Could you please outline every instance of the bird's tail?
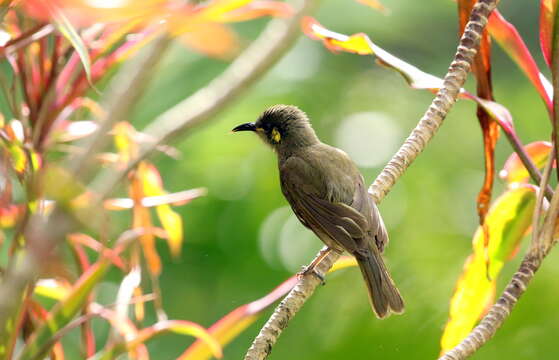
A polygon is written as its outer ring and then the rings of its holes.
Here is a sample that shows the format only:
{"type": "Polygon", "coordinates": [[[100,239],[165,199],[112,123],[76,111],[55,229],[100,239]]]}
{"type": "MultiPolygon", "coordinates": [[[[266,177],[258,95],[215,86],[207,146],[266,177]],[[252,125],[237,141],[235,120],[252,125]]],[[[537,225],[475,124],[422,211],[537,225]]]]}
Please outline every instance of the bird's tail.
{"type": "Polygon", "coordinates": [[[374,311],[378,318],[386,318],[391,312],[399,314],[404,311],[404,302],[389,273],[385,265],[381,255],[378,249],[375,248],[365,254],[360,252],[354,254],[356,258],[364,279],[367,285],[370,302],[374,311]]]}

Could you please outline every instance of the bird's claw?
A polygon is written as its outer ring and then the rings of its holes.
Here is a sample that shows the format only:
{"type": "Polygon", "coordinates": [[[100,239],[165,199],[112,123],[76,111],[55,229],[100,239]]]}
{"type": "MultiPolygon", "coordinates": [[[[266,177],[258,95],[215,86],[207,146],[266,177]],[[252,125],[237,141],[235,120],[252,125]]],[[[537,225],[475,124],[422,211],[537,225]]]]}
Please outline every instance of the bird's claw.
{"type": "Polygon", "coordinates": [[[297,273],[297,274],[299,278],[303,278],[304,276],[313,275],[318,278],[321,282],[322,285],[326,285],[324,276],[317,272],[314,267],[310,266],[303,266],[301,271],[297,273]]]}

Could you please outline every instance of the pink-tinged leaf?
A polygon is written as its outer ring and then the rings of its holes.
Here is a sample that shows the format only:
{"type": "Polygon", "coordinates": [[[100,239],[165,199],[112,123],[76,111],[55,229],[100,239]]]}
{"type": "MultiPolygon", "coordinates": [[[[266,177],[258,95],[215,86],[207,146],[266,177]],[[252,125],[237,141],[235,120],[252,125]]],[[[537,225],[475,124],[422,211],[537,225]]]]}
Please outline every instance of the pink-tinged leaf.
{"type": "Polygon", "coordinates": [[[119,253],[118,249],[114,249],[108,248],[90,236],[82,233],[73,233],[68,235],[68,240],[73,244],[77,244],[82,245],[89,248],[93,250],[97,253],[107,258],[117,267],[124,270],[126,266],[123,260],[118,254],[119,253]]]}
{"type": "Polygon", "coordinates": [[[536,186],[521,184],[508,190],[494,201],[485,220],[490,236],[486,247],[485,230],[480,226],[473,237],[473,254],[467,259],[462,275],[458,281],[450,304],[449,319],[444,331],[441,341],[442,352],[449,350],[462,340],[472,329],[494,300],[496,279],[506,261],[510,259],[515,252],[521,240],[530,229],[536,198],[536,186]]]}
{"type": "MultiPolygon", "coordinates": [[[[327,48],[337,50],[366,55],[374,55],[380,64],[398,72],[412,88],[427,90],[434,92],[438,91],[443,84],[443,80],[430,74],[426,73],[414,66],[394,56],[380,47],[376,45],[364,34],[358,34],[351,37],[328,30],[321,25],[314,19],[310,17],[305,17],[302,23],[303,31],[310,37],[314,39],[322,40],[327,48]]],[[[502,105],[492,101],[482,99],[477,96],[470,93],[462,88],[459,97],[465,99],[469,99],[474,101],[494,117],[507,131],[514,132],[512,118],[509,111],[502,105]]]]}
{"type": "MultiPolygon", "coordinates": [[[[513,183],[528,183],[530,176],[527,170],[516,153],[513,153],[507,160],[499,174],[501,178],[510,184],[513,183]]],[[[547,162],[552,149],[551,143],[544,141],[537,141],[524,146],[526,152],[537,168],[543,168],[547,162]]]]}
{"type": "Polygon", "coordinates": [[[550,112],[552,108],[552,94],[553,90],[550,83],[540,71],[535,61],[522,38],[515,27],[504,18],[498,10],[494,10],[490,16],[487,28],[492,37],[494,38],[526,75],[538,92],[546,105],[550,112]]]}
{"type": "Polygon", "coordinates": [[[23,213],[24,213],[25,209],[24,205],[9,204],[4,207],[0,207],[0,229],[11,228],[15,226],[23,213]]]}
{"type": "MultiPolygon", "coordinates": [[[[198,188],[189,190],[157,196],[150,196],[142,198],[141,205],[145,207],[151,207],[163,205],[168,205],[179,206],[187,204],[192,200],[205,195],[208,191],[204,188],[198,188]]],[[[134,201],[129,198],[115,198],[111,199],[107,199],[104,203],[104,207],[109,210],[122,210],[131,209],[134,205],[134,201]]]]}
{"type": "Polygon", "coordinates": [[[541,0],[540,5],[540,44],[544,58],[547,64],[551,67],[552,48],[553,32],[557,8],[557,0],[541,0]]]}
{"type": "MultiPolygon", "coordinates": [[[[117,315],[115,311],[94,303],[90,305],[90,312],[95,314],[107,320],[125,341],[131,341],[138,337],[139,331],[134,323],[128,318],[122,318],[117,315]]],[[[101,359],[112,359],[116,358],[127,350],[123,344],[113,342],[113,343],[109,345],[99,354],[101,359]]],[[[130,350],[129,354],[131,358],[139,360],[149,360],[149,355],[146,345],[139,343],[135,348],[130,350]]]]}
{"type": "Polygon", "coordinates": [[[85,120],[83,121],[65,121],[61,123],[60,127],[57,128],[54,134],[58,142],[68,142],[77,140],[88,136],[95,132],[98,128],[98,124],[92,121],[85,120]]]}
{"type": "MultiPolygon", "coordinates": [[[[211,336],[216,339],[223,348],[258,319],[261,313],[267,309],[284,296],[298,283],[298,276],[294,275],[282,283],[265,296],[250,303],[240,306],[223,317],[211,326],[208,330],[211,336]]],[[[196,340],[178,359],[181,360],[206,360],[211,358],[212,352],[208,345],[200,340],[196,340]]],[[[328,273],[356,265],[355,258],[348,256],[342,256],[334,265],[328,273]]]]}
{"type": "Polygon", "coordinates": [[[459,94],[459,98],[468,99],[475,101],[478,105],[482,107],[504,130],[511,133],[515,133],[514,127],[513,120],[512,116],[506,107],[500,104],[493,101],[482,99],[464,90],[459,94]]]}
{"type": "Polygon", "coordinates": [[[193,322],[182,320],[164,320],[166,321],[161,321],[147,328],[140,330],[136,338],[128,341],[127,344],[127,348],[131,350],[135,349],[139,344],[143,344],[148,341],[159,335],[170,332],[182,335],[193,336],[203,343],[210,349],[213,356],[217,358],[223,358],[222,349],[218,341],[203,327],[193,322]]]}

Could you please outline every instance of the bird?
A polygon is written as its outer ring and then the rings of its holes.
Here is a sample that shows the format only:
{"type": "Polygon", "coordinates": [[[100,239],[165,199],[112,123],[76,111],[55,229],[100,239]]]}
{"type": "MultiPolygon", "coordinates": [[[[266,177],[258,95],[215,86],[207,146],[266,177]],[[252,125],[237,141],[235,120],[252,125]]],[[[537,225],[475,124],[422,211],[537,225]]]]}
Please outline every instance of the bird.
{"type": "MultiPolygon", "coordinates": [[[[296,216],[303,225],[308,228],[333,251],[340,253],[346,252],[354,256],[367,286],[369,301],[377,318],[384,318],[393,313],[398,314],[404,312],[404,302],[388,271],[381,254],[388,242],[388,233],[375,202],[368,193],[362,175],[353,161],[344,151],[321,142],[312,127],[308,116],[296,106],[279,104],[269,107],[253,122],[245,123],[235,127],[232,132],[250,131],[255,133],[277,153],[281,189],[296,216]]],[[[313,263],[303,271],[305,275],[313,271],[318,261],[313,263]]]]}

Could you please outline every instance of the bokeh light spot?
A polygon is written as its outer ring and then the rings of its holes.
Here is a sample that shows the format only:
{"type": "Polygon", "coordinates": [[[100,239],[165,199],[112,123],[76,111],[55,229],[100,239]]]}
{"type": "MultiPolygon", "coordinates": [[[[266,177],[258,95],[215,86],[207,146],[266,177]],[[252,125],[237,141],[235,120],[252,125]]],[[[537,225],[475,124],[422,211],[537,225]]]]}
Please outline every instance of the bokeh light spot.
{"type": "Polygon", "coordinates": [[[346,151],[359,167],[375,167],[385,163],[397,149],[398,145],[401,140],[401,130],[395,121],[383,113],[375,112],[363,112],[352,114],[343,120],[336,132],[336,146],[346,151]]]}

